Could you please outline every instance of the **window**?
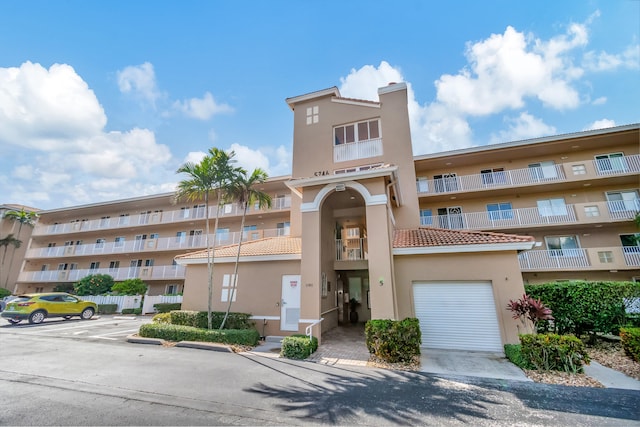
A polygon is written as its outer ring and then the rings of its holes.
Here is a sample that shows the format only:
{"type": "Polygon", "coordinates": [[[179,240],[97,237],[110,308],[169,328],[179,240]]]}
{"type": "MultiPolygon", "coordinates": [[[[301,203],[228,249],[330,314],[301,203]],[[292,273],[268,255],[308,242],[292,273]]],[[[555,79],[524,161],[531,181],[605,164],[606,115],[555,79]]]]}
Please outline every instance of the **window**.
{"type": "Polygon", "coordinates": [[[181,214],[181,218],[186,219],[190,217],[190,208],[188,207],[182,207],[180,208],[181,214]]]}
{"type": "Polygon", "coordinates": [[[100,262],[91,262],[89,268],[89,270],[95,271],[93,270],[98,270],[100,265],[100,262]]]}
{"type": "Polygon", "coordinates": [[[195,205],[193,208],[193,213],[195,218],[204,218],[205,216],[206,207],[205,204],[201,204],[199,205],[195,205]]]}
{"type": "Polygon", "coordinates": [[[558,177],[558,173],[553,161],[542,161],[544,162],[533,163],[528,165],[532,179],[536,181],[543,180],[554,179],[558,177]]]}
{"type": "Polygon", "coordinates": [[[176,242],[181,243],[183,243],[186,239],[186,231],[180,231],[176,233],[176,242]]]}
{"type": "Polygon", "coordinates": [[[173,295],[178,294],[178,285],[176,284],[168,284],[170,285],[166,285],[165,294],[169,295],[173,295]]]}
{"type": "Polygon", "coordinates": [[[417,180],[417,191],[420,193],[425,193],[429,191],[428,188],[428,178],[424,177],[418,177],[417,180]]]}
{"type": "Polygon", "coordinates": [[[600,263],[612,263],[613,261],[613,253],[610,251],[598,251],[598,256],[600,263]]]}
{"type": "Polygon", "coordinates": [[[144,265],[147,267],[152,267],[154,264],[154,260],[152,259],[146,259],[144,265]]]}
{"type": "Polygon", "coordinates": [[[462,212],[462,207],[458,206],[454,207],[438,208],[438,225],[440,228],[453,229],[460,229],[464,228],[464,222],[462,212]]]}
{"type": "Polygon", "coordinates": [[[334,145],[338,145],[380,138],[379,119],[366,121],[337,127],[334,128],[334,145]]]}
{"type": "Polygon", "coordinates": [[[513,213],[512,206],[510,202],[505,202],[501,203],[497,203],[487,204],[486,206],[488,214],[490,220],[513,219],[513,213]]]}
{"type": "Polygon", "coordinates": [[[360,236],[360,231],[359,227],[350,227],[346,228],[346,234],[347,238],[359,238],[360,236]]]}
{"type": "Polygon", "coordinates": [[[553,236],[549,237],[545,237],[546,244],[551,256],[555,256],[576,257],[581,256],[581,252],[579,249],[579,244],[578,240],[576,236],[553,236]]]}
{"type": "Polygon", "coordinates": [[[104,247],[106,240],[103,238],[99,238],[96,240],[95,247],[96,249],[100,249],[104,248],[104,247]]]}
{"type": "Polygon", "coordinates": [[[100,222],[100,227],[107,227],[109,224],[110,216],[102,216],[100,222]]]}
{"type": "Polygon", "coordinates": [[[619,152],[617,153],[613,153],[595,156],[596,165],[597,165],[598,172],[604,173],[608,173],[623,172],[627,170],[626,161],[623,153],[619,152]]]}
{"type": "Polygon", "coordinates": [[[288,220],[287,222],[283,222],[277,223],[277,234],[278,236],[282,236],[289,235],[290,233],[290,223],[288,220]]]}
{"type": "Polygon", "coordinates": [[[449,173],[451,174],[433,175],[434,180],[434,184],[436,192],[442,192],[457,191],[458,189],[457,174],[453,173],[449,173]]]}
{"type": "Polygon", "coordinates": [[[574,175],[585,175],[586,173],[586,168],[584,164],[579,164],[581,165],[574,165],[572,166],[572,170],[574,175]]]}
{"type": "Polygon", "coordinates": [[[585,206],[584,208],[585,216],[588,217],[598,217],[601,215],[600,214],[598,206],[585,206]]]}
{"type": "Polygon", "coordinates": [[[113,272],[119,268],[119,261],[110,261],[109,266],[109,271],[112,272],[113,272]]]}
{"type": "Polygon", "coordinates": [[[257,230],[257,226],[255,225],[247,225],[249,226],[244,226],[243,231],[243,239],[247,239],[251,240],[259,238],[259,233],[255,232],[253,232],[257,230]]]}
{"type": "Polygon", "coordinates": [[[129,223],[129,215],[128,213],[126,214],[120,214],[119,219],[119,225],[128,225],[129,223]]]}
{"type": "Polygon", "coordinates": [[[539,215],[544,217],[551,216],[567,215],[567,210],[565,202],[563,198],[554,198],[550,199],[538,200],[537,204],[539,215]]]}
{"type": "Polygon", "coordinates": [[[229,228],[218,228],[216,232],[216,240],[215,244],[217,244],[226,243],[230,238],[230,233],[229,228]]]}
{"type": "Polygon", "coordinates": [[[506,178],[504,168],[494,168],[490,169],[481,170],[481,175],[483,184],[487,185],[498,184],[502,184],[506,183],[506,178]]]}
{"type": "Polygon", "coordinates": [[[119,236],[115,238],[115,243],[114,247],[119,248],[123,247],[125,243],[125,237],[119,236]]]}
{"type": "Polygon", "coordinates": [[[237,275],[231,274],[224,274],[223,279],[221,297],[222,302],[229,302],[229,296],[231,293],[231,300],[235,303],[237,296],[236,285],[237,275]]]}
{"type": "Polygon", "coordinates": [[[640,247],[640,233],[636,233],[634,234],[624,234],[620,235],[620,239],[623,247],[640,247]]]}
{"type": "Polygon", "coordinates": [[[309,125],[314,124],[319,122],[319,106],[315,106],[311,107],[306,108],[306,124],[309,125]]]}
{"type": "Polygon", "coordinates": [[[420,224],[424,226],[429,226],[433,225],[433,221],[432,210],[430,209],[421,209],[420,212],[420,224]]]}
{"type": "Polygon", "coordinates": [[[638,197],[638,192],[635,190],[628,190],[626,191],[614,191],[606,193],[606,197],[608,201],[609,208],[612,212],[631,211],[640,211],[640,201],[638,197]]]}

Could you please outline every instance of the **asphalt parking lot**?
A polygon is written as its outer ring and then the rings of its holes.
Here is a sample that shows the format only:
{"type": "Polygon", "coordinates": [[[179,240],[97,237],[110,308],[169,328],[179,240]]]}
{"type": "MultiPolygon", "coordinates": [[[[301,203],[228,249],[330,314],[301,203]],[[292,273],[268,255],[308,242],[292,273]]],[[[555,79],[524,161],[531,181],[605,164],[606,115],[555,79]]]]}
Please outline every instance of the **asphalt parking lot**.
{"type": "Polygon", "coordinates": [[[91,320],[82,320],[76,317],[66,320],[59,318],[46,319],[42,324],[29,324],[27,320],[15,325],[11,325],[4,319],[0,319],[0,335],[6,334],[30,336],[39,336],[73,338],[88,340],[125,341],[127,336],[137,332],[142,324],[151,322],[151,316],[96,315],[91,320]]]}

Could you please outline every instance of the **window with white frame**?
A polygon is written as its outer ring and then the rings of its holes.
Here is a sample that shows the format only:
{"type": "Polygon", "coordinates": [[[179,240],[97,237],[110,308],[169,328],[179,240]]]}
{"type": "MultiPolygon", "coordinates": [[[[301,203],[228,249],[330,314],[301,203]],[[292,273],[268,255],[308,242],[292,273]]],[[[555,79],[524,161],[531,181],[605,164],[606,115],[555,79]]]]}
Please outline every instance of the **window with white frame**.
{"type": "Polygon", "coordinates": [[[596,155],[595,158],[596,164],[599,172],[623,172],[627,169],[626,161],[623,152],[618,152],[616,153],[612,153],[600,155],[596,155]]]}
{"type": "Polygon", "coordinates": [[[577,164],[579,165],[574,165],[572,166],[572,170],[574,175],[585,175],[586,173],[586,168],[584,164],[577,164]]]}
{"type": "Polygon", "coordinates": [[[115,237],[115,242],[114,247],[119,248],[123,247],[125,243],[125,237],[121,236],[117,236],[119,237],[115,237]]]}
{"type": "Polygon", "coordinates": [[[560,216],[568,214],[567,209],[565,202],[563,198],[551,198],[549,199],[538,200],[537,204],[539,215],[544,217],[551,216],[560,216]]]}
{"type": "Polygon", "coordinates": [[[640,211],[640,201],[637,190],[622,190],[620,191],[611,191],[606,193],[606,198],[607,198],[609,207],[612,212],[631,211],[640,211]]]}
{"type": "Polygon", "coordinates": [[[531,177],[535,180],[544,180],[553,179],[558,177],[558,173],[554,161],[544,161],[542,162],[533,163],[528,165],[531,177]]]}
{"type": "Polygon", "coordinates": [[[120,214],[119,219],[119,225],[128,225],[129,223],[130,217],[128,213],[124,214],[120,214]]]}
{"type": "Polygon", "coordinates": [[[231,299],[234,303],[237,297],[237,290],[236,275],[232,274],[224,274],[223,277],[222,287],[221,294],[221,302],[228,302],[231,294],[231,299]]]}
{"type": "Polygon", "coordinates": [[[319,122],[319,106],[315,106],[311,107],[306,108],[306,124],[309,125],[314,124],[319,122]]]}
{"type": "Polygon", "coordinates": [[[96,249],[100,249],[104,248],[104,247],[106,240],[105,238],[99,238],[97,239],[96,240],[95,247],[96,249]]]}
{"type": "Polygon", "coordinates": [[[600,216],[600,212],[598,206],[592,205],[594,206],[585,206],[584,208],[584,212],[586,217],[598,217],[600,216]]]}
{"type": "Polygon", "coordinates": [[[215,244],[223,244],[230,240],[230,232],[229,228],[218,228],[216,232],[216,240],[215,244]]]}
{"type": "Polygon", "coordinates": [[[551,256],[577,257],[582,255],[578,239],[576,235],[567,235],[565,236],[549,236],[545,237],[546,246],[551,256]]]}
{"type": "Polygon", "coordinates": [[[119,261],[110,261],[109,266],[109,271],[112,272],[116,271],[119,267],[119,261]]]}
{"type": "Polygon", "coordinates": [[[502,184],[506,183],[506,176],[503,168],[494,168],[488,169],[481,170],[481,175],[483,184],[487,185],[502,184]]]}
{"type": "Polygon", "coordinates": [[[490,220],[496,220],[513,219],[513,215],[512,204],[509,202],[504,202],[500,203],[491,203],[486,205],[487,210],[490,220]]]}
{"type": "Polygon", "coordinates": [[[339,145],[380,138],[380,128],[378,119],[365,121],[334,127],[334,145],[339,145]]]}
{"type": "Polygon", "coordinates": [[[598,256],[600,263],[613,263],[613,255],[612,251],[598,251],[598,256]]]}
{"type": "Polygon", "coordinates": [[[99,269],[100,265],[100,262],[91,262],[89,267],[89,271],[90,270],[94,271],[99,269]]]}
{"type": "Polygon", "coordinates": [[[421,209],[420,212],[420,224],[424,226],[428,226],[433,225],[433,220],[432,209],[421,209]]]}
{"type": "Polygon", "coordinates": [[[276,230],[277,228],[277,234],[278,236],[282,236],[289,235],[290,233],[290,221],[285,221],[287,222],[283,222],[277,223],[276,230]]]}

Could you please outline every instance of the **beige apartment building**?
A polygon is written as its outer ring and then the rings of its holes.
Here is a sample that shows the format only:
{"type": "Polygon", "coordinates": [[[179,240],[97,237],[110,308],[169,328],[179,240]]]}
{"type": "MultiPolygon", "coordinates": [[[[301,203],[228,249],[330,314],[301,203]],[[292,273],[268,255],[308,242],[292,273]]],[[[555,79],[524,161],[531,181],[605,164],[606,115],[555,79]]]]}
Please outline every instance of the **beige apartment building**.
{"type": "MultiPolygon", "coordinates": [[[[406,85],[398,82],[379,89],[379,102],[343,98],[336,87],[287,99],[294,116],[292,176],[272,178],[260,188],[272,196],[274,205],[268,211],[251,207],[244,230],[239,230],[241,213],[234,204],[222,206],[216,240],[213,304],[215,310],[225,310],[231,299],[233,311],[251,312],[264,336],[311,332],[317,336],[329,329],[374,318],[419,317],[426,347],[500,351],[504,343],[517,342],[517,325],[505,307],[524,292],[523,283],[578,279],[631,280],[640,276],[640,254],[633,217],[639,211],[640,125],[633,125],[420,156],[413,156],[408,118],[406,85]],[[240,238],[242,242],[237,284],[234,280],[234,264],[240,238]]],[[[70,284],[89,274],[110,274],[116,281],[138,276],[150,285],[150,294],[183,292],[183,309],[206,310],[208,295],[204,205],[174,201],[171,193],[124,200],[43,211],[31,237],[15,292],[50,290],[58,284],[70,284]]]]}

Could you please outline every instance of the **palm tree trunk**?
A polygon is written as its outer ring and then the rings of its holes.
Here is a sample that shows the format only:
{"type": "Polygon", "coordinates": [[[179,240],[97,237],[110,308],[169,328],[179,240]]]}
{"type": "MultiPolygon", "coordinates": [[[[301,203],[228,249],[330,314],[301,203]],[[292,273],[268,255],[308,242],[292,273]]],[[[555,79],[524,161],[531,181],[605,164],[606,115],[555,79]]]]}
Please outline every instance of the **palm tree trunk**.
{"type": "Polygon", "coordinates": [[[229,294],[229,300],[228,307],[220,327],[219,330],[223,329],[229,315],[236,289],[237,283],[237,279],[239,263],[239,259],[241,251],[244,227],[246,214],[249,203],[247,201],[244,207],[241,222],[240,233],[240,240],[238,246],[234,268],[233,281],[230,293],[229,294]]]}
{"type": "MultiPolygon", "coordinates": [[[[12,265],[14,261],[15,253],[17,248],[14,245],[12,252],[9,265],[7,270],[7,274],[5,280],[4,286],[2,286],[6,289],[8,289],[8,282],[11,270],[12,265]]],[[[18,232],[16,238],[19,240],[21,232],[22,227],[23,223],[20,223],[18,230],[18,232]]]]}
{"type": "MultiPolygon", "coordinates": [[[[221,190],[217,189],[217,201],[215,219],[213,238],[213,243],[211,248],[207,247],[208,257],[208,329],[211,330],[212,328],[212,311],[213,289],[213,277],[214,267],[215,251],[217,235],[217,231],[219,223],[219,218],[220,206],[222,195],[221,190]]],[[[207,236],[208,238],[208,231],[207,236]]]]}

